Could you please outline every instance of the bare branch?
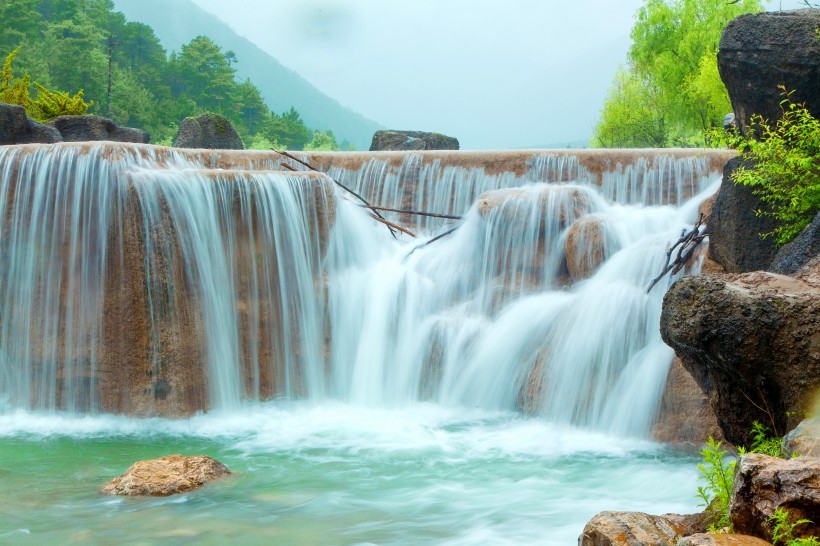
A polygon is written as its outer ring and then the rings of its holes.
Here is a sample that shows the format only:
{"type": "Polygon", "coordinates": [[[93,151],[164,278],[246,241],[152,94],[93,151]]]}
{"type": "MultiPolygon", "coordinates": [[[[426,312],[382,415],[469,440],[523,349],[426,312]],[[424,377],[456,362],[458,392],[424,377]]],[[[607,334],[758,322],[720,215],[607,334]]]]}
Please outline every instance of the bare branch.
{"type": "Polygon", "coordinates": [[[688,234],[684,229],[680,237],[666,252],[666,261],[662,272],[652,281],[647,290],[647,295],[651,290],[670,270],[673,275],[679,272],[688,262],[694,254],[695,250],[706,238],[707,234],[705,230],[701,233],[700,230],[703,224],[703,217],[702,213],[693,228],[688,234]],[[678,249],[675,259],[670,263],[672,255],[676,248],[678,249]]]}

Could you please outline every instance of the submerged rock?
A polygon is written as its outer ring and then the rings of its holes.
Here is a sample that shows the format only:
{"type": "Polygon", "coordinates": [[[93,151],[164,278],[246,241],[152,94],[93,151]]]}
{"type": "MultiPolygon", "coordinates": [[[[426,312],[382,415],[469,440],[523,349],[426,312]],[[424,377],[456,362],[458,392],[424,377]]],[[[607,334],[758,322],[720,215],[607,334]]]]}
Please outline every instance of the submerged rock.
{"type": "Polygon", "coordinates": [[[62,136],[63,140],[67,142],[108,141],[138,143],[148,144],[150,137],[148,133],[140,129],[119,126],[113,120],[102,117],[81,115],[68,115],[58,117],[50,121],[48,125],[58,130],[62,136]]]}
{"type": "Polygon", "coordinates": [[[601,512],[591,519],[585,527],[578,541],[578,546],[675,546],[679,537],[704,531],[706,524],[701,514],[688,516],[673,515],[655,516],[637,512],[601,512]]]}
{"type": "Polygon", "coordinates": [[[783,438],[782,448],[785,456],[790,457],[803,456],[820,457],[820,418],[805,419],[793,430],[783,438]]]}
{"type": "Polygon", "coordinates": [[[741,457],[736,466],[733,488],[729,509],[732,525],[736,532],[759,536],[771,540],[774,522],[770,519],[779,508],[787,510],[792,523],[802,518],[815,522],[795,527],[795,537],[807,537],[820,535],[820,459],[812,457],[802,457],[786,460],[759,454],[749,454],[741,457]]]}
{"type": "Polygon", "coordinates": [[[375,132],[372,140],[370,151],[385,151],[392,150],[396,151],[409,150],[459,150],[459,141],[455,138],[432,132],[384,130],[375,132]]]}
{"type": "Polygon", "coordinates": [[[574,281],[579,281],[590,277],[604,262],[609,256],[605,221],[602,217],[594,216],[586,216],[574,222],[568,230],[565,245],[565,251],[569,273],[574,281]]]}
{"type": "Polygon", "coordinates": [[[244,149],[243,143],[228,119],[218,114],[208,113],[195,117],[185,118],[180,124],[179,130],[172,146],[179,148],[210,149],[235,149],[240,150],[244,149]]]}
{"type": "Polygon", "coordinates": [[[205,484],[231,474],[225,465],[207,456],[201,455],[188,457],[178,454],[156,459],[136,462],[122,475],[114,479],[102,488],[101,493],[109,495],[128,496],[168,496],[192,491],[200,488],[205,484]]]}
{"type": "Polygon", "coordinates": [[[7,145],[41,143],[54,143],[64,140],[57,129],[37,122],[28,118],[23,107],[18,105],[4,104],[0,103],[0,145],[7,145]]]}
{"type": "Polygon", "coordinates": [[[661,318],[661,333],[665,342],[670,345],[709,398],[727,440],[736,445],[748,445],[751,440],[748,435],[755,420],[782,432],[797,425],[798,417],[811,408],[816,390],[820,387],[820,289],[804,280],[761,271],[742,275],[705,275],[698,277],[685,277],[674,284],[665,296],[661,318]]]}

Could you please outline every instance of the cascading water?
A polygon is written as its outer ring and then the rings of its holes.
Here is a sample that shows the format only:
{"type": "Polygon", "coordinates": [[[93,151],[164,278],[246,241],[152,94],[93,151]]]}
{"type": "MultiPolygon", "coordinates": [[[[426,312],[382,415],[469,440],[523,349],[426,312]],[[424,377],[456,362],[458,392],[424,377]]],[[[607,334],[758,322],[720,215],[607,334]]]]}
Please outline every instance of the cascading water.
{"type": "MultiPolygon", "coordinates": [[[[242,487],[262,513],[266,502],[292,529],[277,536],[290,543],[370,542],[404,544],[422,541],[453,544],[526,543],[567,544],[591,514],[606,507],[611,471],[636,473],[635,485],[660,478],[651,463],[660,448],[640,441],[651,429],[671,355],[657,331],[664,286],[645,289],[661,268],[666,248],[690,222],[718,176],[703,155],[641,159],[596,170],[574,155],[532,154],[517,172],[466,165],[466,159],[409,155],[393,166],[381,157],[366,158],[357,169],[328,168],[329,172],[379,205],[464,215],[456,232],[427,246],[427,238],[397,241],[322,174],[273,172],[280,160],[267,154],[186,152],[143,146],[100,145],[0,147],[0,295],[0,439],[11,439],[4,457],[14,461],[16,449],[42,450],[39,440],[66,433],[103,466],[113,464],[84,438],[103,444],[154,445],[214,451],[273,488],[254,468],[270,469],[285,484],[289,473],[304,473],[311,486],[295,480],[275,502],[246,482],[242,487]],[[588,492],[563,489],[557,499],[551,490],[568,475],[582,481],[589,471],[588,492]],[[113,417],[109,414],[181,416],[204,410],[212,413],[180,421],[113,417]],[[323,540],[305,531],[331,510],[340,514],[338,526],[321,524],[323,540]],[[413,515],[408,525],[397,525],[404,515],[376,516],[371,512],[391,513],[397,505],[413,515]],[[519,494],[522,504],[492,502],[495,495],[519,494]],[[303,485],[323,500],[308,502],[303,485]]],[[[0,509],[0,538],[23,537],[38,525],[9,523],[29,517],[10,508],[0,509]]],[[[666,453],[665,474],[681,492],[692,484],[692,472],[681,470],[674,454],[666,453]]],[[[57,522],[101,508],[90,498],[50,515],[57,522]]],[[[260,519],[247,522],[239,512],[231,516],[244,531],[270,537],[260,519]]],[[[445,228],[440,221],[414,220],[410,227],[432,235],[445,228]]],[[[621,493],[633,509],[665,502],[663,498],[636,497],[621,493]]],[[[60,530],[38,530],[39,540],[64,541],[60,530]]],[[[219,533],[199,536],[198,542],[220,542],[219,533]]],[[[112,521],[121,521],[121,507],[107,508],[112,521]]],[[[687,509],[688,503],[672,500],[667,510],[687,509]]]]}

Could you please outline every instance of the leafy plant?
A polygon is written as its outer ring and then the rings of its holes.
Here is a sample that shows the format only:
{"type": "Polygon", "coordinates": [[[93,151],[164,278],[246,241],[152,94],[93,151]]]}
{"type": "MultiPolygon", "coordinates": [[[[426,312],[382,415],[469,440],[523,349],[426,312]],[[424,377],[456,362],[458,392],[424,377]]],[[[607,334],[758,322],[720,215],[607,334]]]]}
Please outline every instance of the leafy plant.
{"type": "Polygon", "coordinates": [[[782,439],[775,436],[771,436],[769,428],[757,421],[753,421],[753,425],[751,433],[753,439],[751,452],[764,454],[774,457],[782,457],[782,439]]]}
{"type": "Polygon", "coordinates": [[[781,86],[785,98],[781,103],[783,116],[773,125],[760,116],[752,116],[752,125],[759,138],[737,137],[735,141],[741,157],[754,163],[754,167],[740,167],[732,175],[733,182],[752,187],[754,194],[771,207],[769,211],[757,210],[758,215],[773,216],[780,225],[773,231],[761,235],[765,237],[774,236],[779,246],[792,240],[809,224],[820,209],[820,120],[812,116],[805,106],[791,101],[791,93],[781,86]]]}
{"type": "Polygon", "coordinates": [[[717,532],[723,529],[731,527],[731,522],[729,516],[729,504],[733,482],[733,477],[736,461],[727,461],[727,451],[721,449],[721,443],[710,436],[707,445],[701,452],[704,461],[697,466],[701,474],[700,479],[706,482],[705,486],[699,486],[697,496],[701,499],[706,510],[711,515],[710,532],[717,532]]]}
{"type": "Polygon", "coordinates": [[[787,546],[820,546],[820,541],[816,536],[808,537],[794,537],[795,529],[802,525],[812,523],[809,519],[801,519],[793,523],[789,523],[789,515],[788,511],[782,508],[778,508],[775,513],[770,519],[774,524],[772,539],[772,543],[776,546],[780,544],[787,546]]]}

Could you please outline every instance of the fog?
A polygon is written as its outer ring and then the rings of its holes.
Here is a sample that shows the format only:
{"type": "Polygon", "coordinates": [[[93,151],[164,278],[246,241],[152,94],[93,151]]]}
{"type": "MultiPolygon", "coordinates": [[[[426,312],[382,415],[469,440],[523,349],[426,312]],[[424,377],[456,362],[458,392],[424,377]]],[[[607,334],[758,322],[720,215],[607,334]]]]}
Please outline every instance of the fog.
{"type": "MultiPolygon", "coordinates": [[[[390,128],[438,131],[459,138],[464,149],[584,145],[589,139],[615,71],[625,61],[634,15],[644,0],[588,0],[574,1],[536,0],[288,0],[194,0],[197,4],[221,18],[224,22],[346,106],[390,128]]],[[[773,8],[794,8],[802,3],[798,0],[771,3],[773,8]]]]}

